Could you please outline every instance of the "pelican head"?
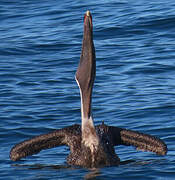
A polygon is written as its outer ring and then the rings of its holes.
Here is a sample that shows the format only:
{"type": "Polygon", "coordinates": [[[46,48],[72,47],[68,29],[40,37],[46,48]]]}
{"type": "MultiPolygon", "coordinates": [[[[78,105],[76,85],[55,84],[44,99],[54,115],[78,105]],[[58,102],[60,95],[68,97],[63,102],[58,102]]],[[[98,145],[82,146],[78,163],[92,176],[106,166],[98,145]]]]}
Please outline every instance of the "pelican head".
{"type": "Polygon", "coordinates": [[[89,139],[89,141],[97,141],[98,138],[96,134],[92,116],[91,107],[91,99],[93,86],[96,73],[96,63],[95,50],[93,40],[93,32],[92,17],[90,13],[90,11],[87,11],[84,16],[84,31],[82,47],[80,61],[75,77],[76,80],[80,90],[81,100],[81,106],[82,126],[82,138],[86,143],[87,144],[88,140],[86,139],[89,139]]]}

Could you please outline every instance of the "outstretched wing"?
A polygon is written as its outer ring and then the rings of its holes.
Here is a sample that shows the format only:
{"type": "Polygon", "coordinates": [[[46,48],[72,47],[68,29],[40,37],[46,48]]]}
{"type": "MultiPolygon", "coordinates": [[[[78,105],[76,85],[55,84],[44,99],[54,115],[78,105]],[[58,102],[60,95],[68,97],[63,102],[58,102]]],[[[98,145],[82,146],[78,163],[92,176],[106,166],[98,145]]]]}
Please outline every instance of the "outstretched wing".
{"type": "Polygon", "coordinates": [[[111,136],[114,146],[119,145],[134,146],[139,150],[146,151],[150,151],[155,153],[159,155],[165,155],[167,152],[167,147],[165,143],[163,141],[156,137],[136,131],[129,130],[116,127],[110,126],[109,127],[109,132],[111,136]]]}
{"type": "Polygon", "coordinates": [[[47,134],[37,136],[31,139],[27,140],[15,145],[11,150],[10,155],[11,160],[16,161],[29,155],[35,154],[40,152],[41,150],[46,149],[52,148],[58,146],[64,145],[71,146],[72,140],[72,138],[76,138],[79,134],[81,132],[80,127],[80,125],[74,125],[72,126],[57,130],[47,134]]]}

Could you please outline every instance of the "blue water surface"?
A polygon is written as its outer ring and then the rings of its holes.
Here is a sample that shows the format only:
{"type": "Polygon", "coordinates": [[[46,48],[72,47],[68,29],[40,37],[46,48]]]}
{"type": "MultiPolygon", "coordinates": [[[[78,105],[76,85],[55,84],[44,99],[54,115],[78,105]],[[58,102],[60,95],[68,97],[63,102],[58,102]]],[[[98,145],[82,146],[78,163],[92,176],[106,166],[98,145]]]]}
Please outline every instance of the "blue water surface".
{"type": "Polygon", "coordinates": [[[34,179],[121,179],[157,179],[162,180],[175,178],[175,60],[175,0],[170,0],[149,1],[145,0],[136,1],[132,0],[91,1],[49,0],[25,0],[21,1],[15,0],[0,0],[0,7],[0,134],[0,179],[34,179]],[[9,158],[9,153],[14,144],[41,134],[77,123],[81,123],[79,90],[74,79],[80,56],[83,31],[83,17],[86,10],[90,10],[93,16],[94,38],[97,60],[97,74],[93,94],[93,114],[96,125],[103,121],[108,124],[139,131],[157,136],[166,142],[168,149],[168,154],[162,157],[148,152],[140,152],[131,147],[117,147],[116,151],[122,161],[129,160],[134,160],[134,162],[116,167],[107,167],[93,170],[74,167],[66,168],[66,157],[70,150],[66,147],[59,147],[43,151],[39,153],[16,162],[12,162],[9,158]]]}

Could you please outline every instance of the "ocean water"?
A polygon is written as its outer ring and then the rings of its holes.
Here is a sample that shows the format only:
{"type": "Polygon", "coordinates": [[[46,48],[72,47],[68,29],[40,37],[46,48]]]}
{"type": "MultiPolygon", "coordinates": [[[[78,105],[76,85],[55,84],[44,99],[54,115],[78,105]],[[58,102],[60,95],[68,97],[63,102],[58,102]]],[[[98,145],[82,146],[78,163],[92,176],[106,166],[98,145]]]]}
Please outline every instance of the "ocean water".
{"type": "Polygon", "coordinates": [[[171,0],[148,1],[144,0],[137,1],[131,0],[109,1],[105,0],[99,1],[41,0],[25,0],[21,1],[15,0],[0,0],[0,7],[0,134],[0,179],[23,179],[27,180],[52,179],[143,179],[154,179],[162,180],[175,178],[175,56],[175,2],[171,0]],[[96,49],[97,73],[93,94],[93,114],[96,125],[104,120],[106,124],[136,130],[157,136],[164,140],[168,147],[168,154],[164,156],[158,156],[152,153],[138,151],[131,147],[116,147],[116,151],[122,161],[130,160],[135,162],[115,167],[108,167],[97,169],[89,169],[73,167],[67,168],[65,159],[69,152],[67,147],[59,147],[43,151],[39,153],[16,162],[12,162],[9,158],[9,152],[13,145],[26,139],[77,123],[81,123],[79,90],[74,79],[80,56],[83,31],[83,17],[86,10],[90,10],[93,16],[94,36],[94,41],[96,49]]]}

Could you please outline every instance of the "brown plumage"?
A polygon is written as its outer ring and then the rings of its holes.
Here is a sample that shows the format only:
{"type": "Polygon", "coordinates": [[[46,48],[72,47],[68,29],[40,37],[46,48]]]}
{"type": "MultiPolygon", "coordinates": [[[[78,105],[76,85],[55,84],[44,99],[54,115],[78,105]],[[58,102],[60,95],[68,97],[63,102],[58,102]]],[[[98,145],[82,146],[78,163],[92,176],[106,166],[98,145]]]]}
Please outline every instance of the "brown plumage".
{"type": "Polygon", "coordinates": [[[110,126],[104,124],[96,126],[96,131],[100,139],[100,147],[99,145],[100,151],[95,152],[95,159],[92,164],[92,158],[91,153],[89,148],[86,148],[82,143],[81,126],[76,124],[62,129],[60,129],[47,134],[41,135],[25,141],[14,146],[11,151],[10,156],[11,160],[16,161],[29,155],[38,153],[42,150],[51,148],[63,145],[70,146],[70,153],[67,159],[67,163],[71,165],[76,165],[86,167],[97,167],[102,166],[119,165],[120,161],[119,157],[115,153],[114,146],[123,145],[130,146],[130,145],[134,146],[138,149],[146,151],[150,151],[155,153],[159,155],[165,155],[167,151],[167,148],[163,141],[153,136],[144,134],[136,131],[126,130],[126,129],[110,126]]]}
{"type": "Polygon", "coordinates": [[[116,127],[108,126],[103,123],[100,125],[94,126],[94,122],[92,117],[91,106],[91,98],[93,85],[95,77],[96,68],[95,57],[95,50],[93,42],[93,34],[92,19],[91,15],[88,10],[85,15],[84,22],[84,33],[82,49],[79,66],[76,73],[76,80],[80,89],[81,101],[81,110],[82,122],[81,126],[76,124],[62,129],[57,130],[47,134],[37,136],[31,139],[22,142],[16,145],[11,149],[10,156],[11,160],[16,161],[29,155],[35,154],[40,152],[41,150],[55,147],[63,145],[69,146],[70,150],[70,154],[67,158],[67,163],[71,165],[76,165],[84,167],[98,167],[105,166],[118,165],[120,161],[119,157],[115,154],[114,146],[120,145],[133,146],[140,150],[153,152],[159,155],[165,155],[167,152],[167,147],[165,143],[161,140],[153,136],[134,131],[116,127]]]}

